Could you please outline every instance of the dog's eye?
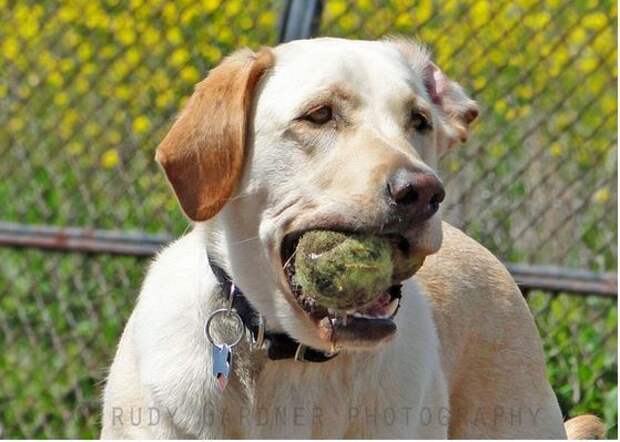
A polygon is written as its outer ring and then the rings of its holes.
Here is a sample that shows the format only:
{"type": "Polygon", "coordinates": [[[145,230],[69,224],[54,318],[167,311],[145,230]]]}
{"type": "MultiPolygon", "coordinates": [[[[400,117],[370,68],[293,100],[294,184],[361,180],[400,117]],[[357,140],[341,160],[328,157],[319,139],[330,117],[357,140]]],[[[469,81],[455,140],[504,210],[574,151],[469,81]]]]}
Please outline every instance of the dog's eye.
{"type": "Polygon", "coordinates": [[[411,122],[415,130],[419,132],[425,132],[432,129],[432,125],[429,119],[426,115],[419,111],[413,110],[411,113],[411,122]]]}
{"type": "Polygon", "coordinates": [[[304,116],[304,119],[309,121],[315,124],[320,125],[326,124],[327,122],[331,121],[333,116],[331,107],[327,106],[322,106],[309,113],[304,116]]]}

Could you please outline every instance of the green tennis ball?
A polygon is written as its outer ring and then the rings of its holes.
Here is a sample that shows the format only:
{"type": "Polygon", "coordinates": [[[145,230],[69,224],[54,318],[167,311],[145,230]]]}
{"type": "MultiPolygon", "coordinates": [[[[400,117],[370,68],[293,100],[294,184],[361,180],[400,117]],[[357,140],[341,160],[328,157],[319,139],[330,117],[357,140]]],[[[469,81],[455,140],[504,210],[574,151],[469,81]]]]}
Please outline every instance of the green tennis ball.
{"type": "Polygon", "coordinates": [[[400,282],[410,278],[421,268],[425,260],[425,256],[421,256],[413,253],[403,251],[398,245],[392,243],[392,255],[393,271],[392,280],[395,282],[400,282]]]}
{"type": "Polygon", "coordinates": [[[304,295],[309,296],[323,306],[341,310],[356,308],[370,303],[375,300],[392,285],[393,266],[392,261],[392,246],[388,240],[380,236],[361,234],[347,234],[331,231],[309,231],[300,238],[295,257],[295,282],[302,288],[304,295]]]}

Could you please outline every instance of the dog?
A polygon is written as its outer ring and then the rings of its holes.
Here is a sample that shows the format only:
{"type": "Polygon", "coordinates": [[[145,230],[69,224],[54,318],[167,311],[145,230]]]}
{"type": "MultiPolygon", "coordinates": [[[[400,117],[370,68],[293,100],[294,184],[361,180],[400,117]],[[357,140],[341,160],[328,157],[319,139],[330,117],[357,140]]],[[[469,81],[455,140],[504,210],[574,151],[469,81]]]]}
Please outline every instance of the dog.
{"type": "MultiPolygon", "coordinates": [[[[480,245],[441,220],[439,208],[446,192],[435,171],[438,155],[466,138],[479,109],[474,101],[432,61],[424,47],[407,40],[358,41],[322,38],[297,41],[258,51],[240,50],[224,60],[200,83],[155,153],[185,215],[195,223],[192,231],[163,250],[150,267],[133,312],[122,335],[104,390],[102,438],[566,438],[561,408],[545,376],[544,356],[535,324],[516,285],[501,263],[480,245]],[[389,289],[368,309],[338,312],[302,302],[292,280],[290,262],[301,234],[313,229],[371,233],[396,239],[404,252],[424,262],[416,275],[389,289]]],[[[566,426],[580,436],[597,435],[601,425],[592,416],[566,426]]]]}

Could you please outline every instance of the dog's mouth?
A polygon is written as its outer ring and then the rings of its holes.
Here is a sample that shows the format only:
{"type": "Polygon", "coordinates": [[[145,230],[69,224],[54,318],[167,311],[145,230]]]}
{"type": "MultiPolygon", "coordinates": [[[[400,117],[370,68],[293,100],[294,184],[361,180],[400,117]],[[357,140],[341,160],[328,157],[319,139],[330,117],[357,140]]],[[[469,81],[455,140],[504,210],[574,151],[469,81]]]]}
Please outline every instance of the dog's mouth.
{"type": "MultiPolygon", "coordinates": [[[[313,298],[305,294],[303,290],[296,282],[295,255],[300,238],[305,231],[288,234],[281,243],[281,257],[283,270],[286,277],[291,294],[302,309],[318,328],[321,338],[332,343],[344,344],[349,343],[359,347],[372,346],[393,336],[397,330],[394,318],[398,311],[400,303],[402,285],[401,281],[397,281],[384,292],[379,294],[370,302],[364,305],[339,310],[322,305],[313,298]]],[[[386,235],[402,252],[407,254],[412,253],[410,243],[401,235],[390,234],[386,235]]]]}

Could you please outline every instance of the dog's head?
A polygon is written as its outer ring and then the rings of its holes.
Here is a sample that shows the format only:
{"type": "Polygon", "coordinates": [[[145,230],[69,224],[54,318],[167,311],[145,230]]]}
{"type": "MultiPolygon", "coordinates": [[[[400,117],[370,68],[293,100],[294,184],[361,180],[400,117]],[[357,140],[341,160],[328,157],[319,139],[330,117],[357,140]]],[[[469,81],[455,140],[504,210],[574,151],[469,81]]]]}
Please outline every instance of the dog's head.
{"type": "MultiPolygon", "coordinates": [[[[302,343],[330,351],[333,343],[346,348],[372,348],[393,334],[394,328],[390,319],[366,318],[332,320],[327,310],[318,306],[311,311],[299,303],[284,266],[295,250],[296,242],[302,232],[317,228],[381,234],[397,239],[404,252],[422,258],[437,251],[441,243],[441,223],[437,209],[444,198],[444,189],[434,169],[438,153],[467,138],[469,124],[477,117],[477,105],[431,61],[423,48],[405,40],[353,41],[327,38],[294,42],[255,53],[243,49],[225,60],[202,81],[157,151],[156,159],[162,166],[186,215],[195,222],[208,221],[208,231],[218,233],[220,258],[246,296],[265,317],[269,327],[285,331],[302,343]]],[[[377,316],[385,316],[398,289],[394,288],[377,316]]]]}

